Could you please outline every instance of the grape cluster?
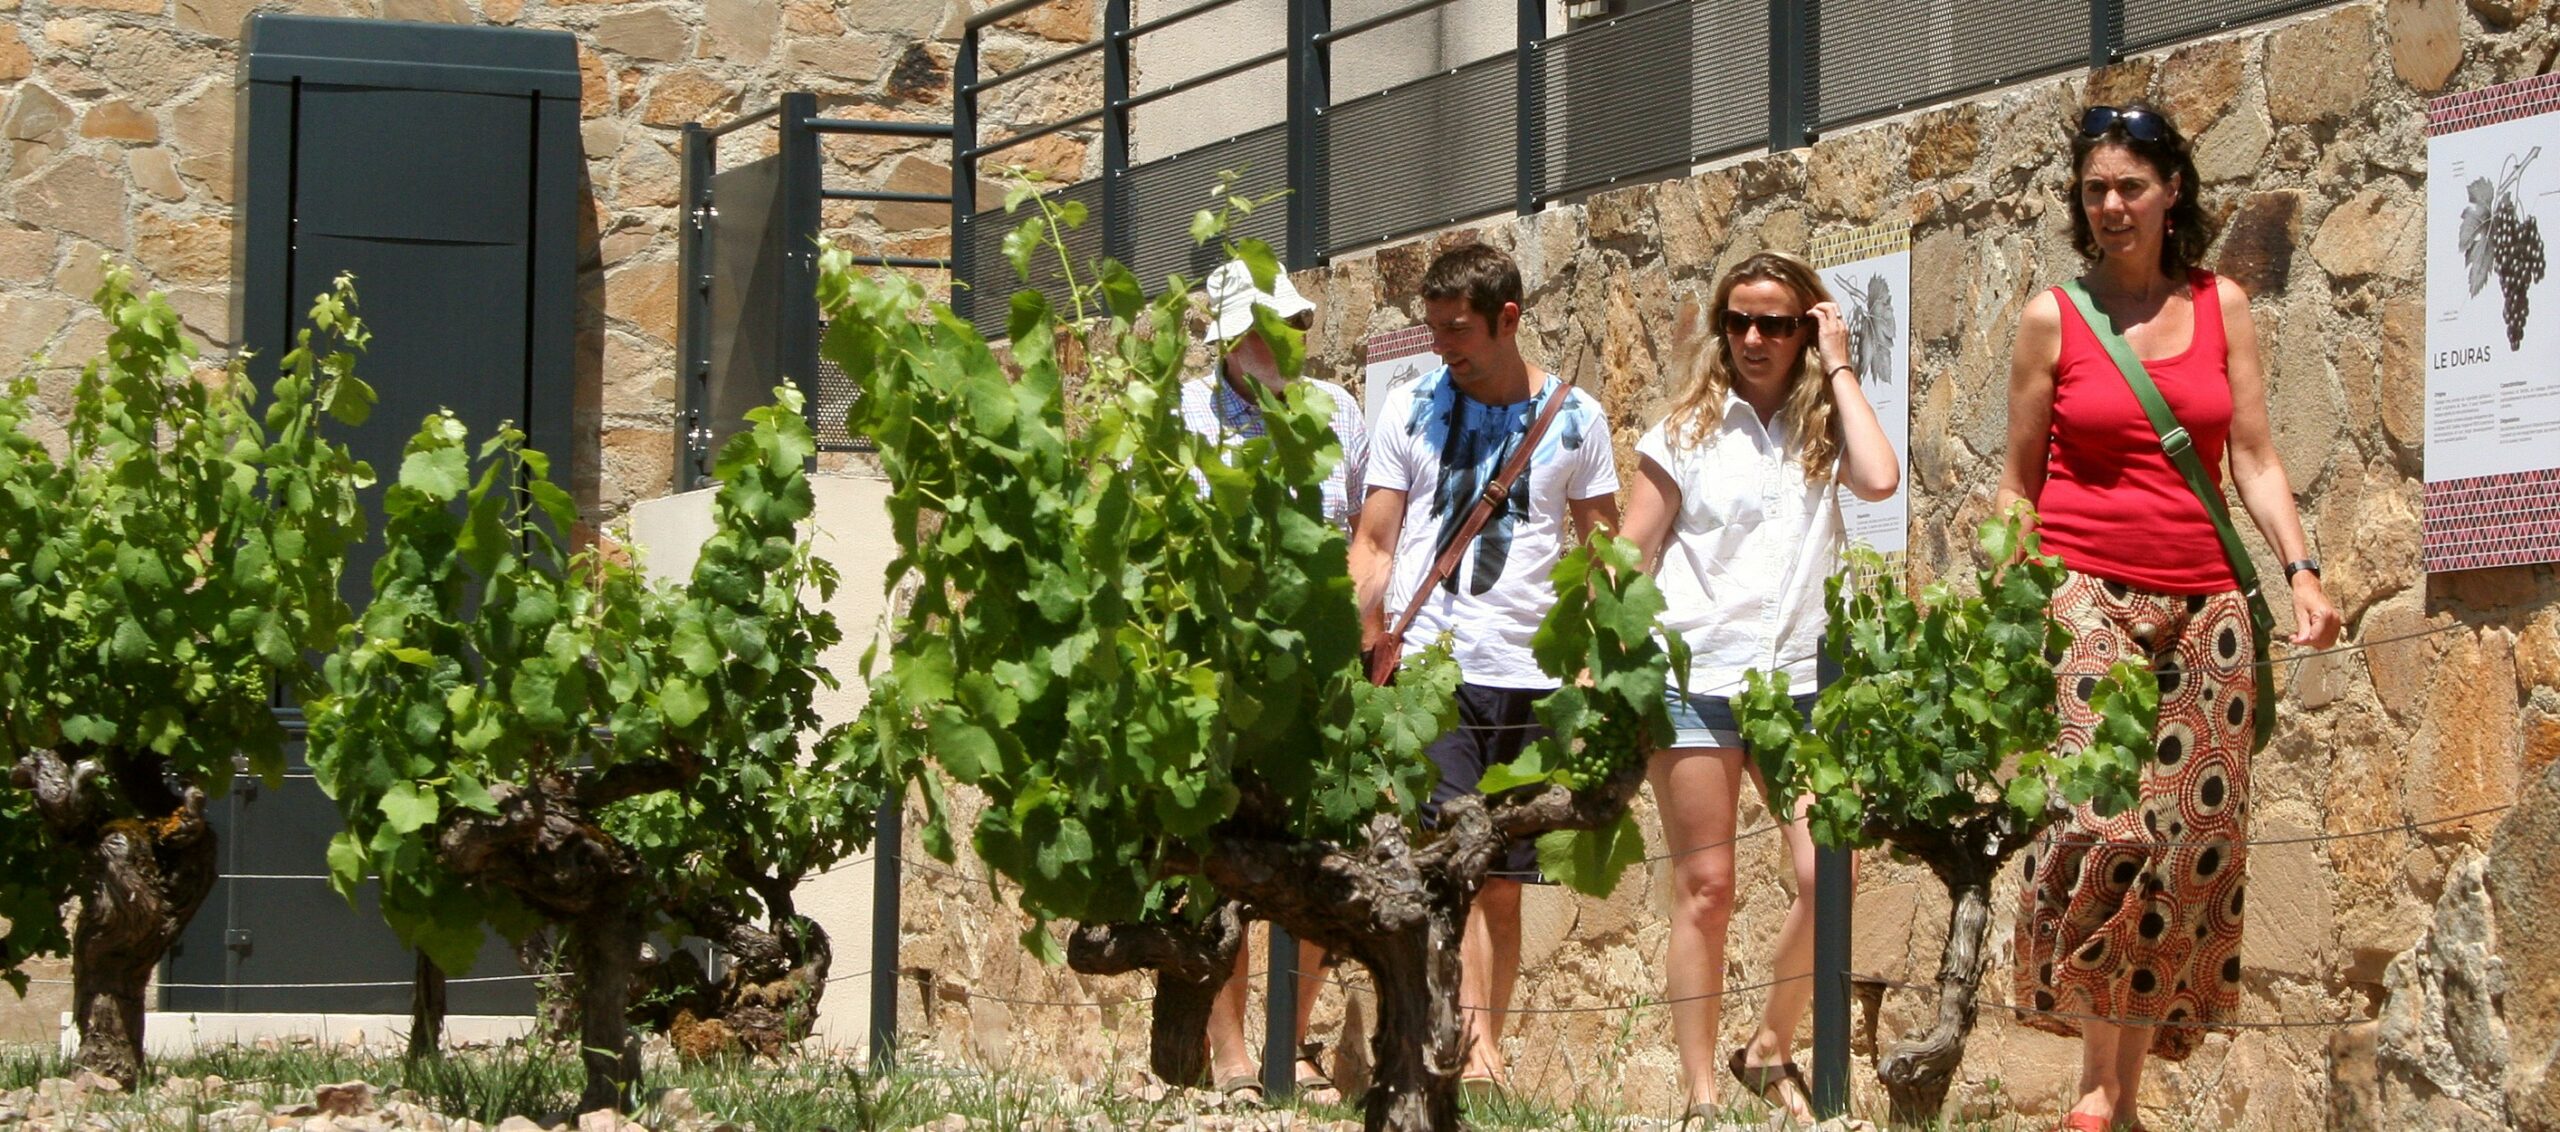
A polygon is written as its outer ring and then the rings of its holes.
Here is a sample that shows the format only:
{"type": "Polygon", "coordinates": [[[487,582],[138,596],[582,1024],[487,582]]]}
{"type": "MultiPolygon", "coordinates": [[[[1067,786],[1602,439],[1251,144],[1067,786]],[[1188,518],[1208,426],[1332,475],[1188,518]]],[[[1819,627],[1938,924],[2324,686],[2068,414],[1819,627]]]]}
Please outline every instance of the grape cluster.
{"type": "Polygon", "coordinates": [[[1644,747],[1641,722],[1633,711],[1623,709],[1604,713],[1596,724],[1584,731],[1581,742],[1567,757],[1565,769],[1576,789],[1598,785],[1620,768],[1643,757],[1644,747]]]}
{"type": "Polygon", "coordinates": [[[2512,193],[2502,193],[2492,218],[2490,235],[2491,251],[2503,298],[2502,313],[2511,350],[2519,349],[2529,314],[2528,287],[2544,278],[2546,266],[2546,248],[2539,231],[2538,218],[2519,218],[2512,193]]]}

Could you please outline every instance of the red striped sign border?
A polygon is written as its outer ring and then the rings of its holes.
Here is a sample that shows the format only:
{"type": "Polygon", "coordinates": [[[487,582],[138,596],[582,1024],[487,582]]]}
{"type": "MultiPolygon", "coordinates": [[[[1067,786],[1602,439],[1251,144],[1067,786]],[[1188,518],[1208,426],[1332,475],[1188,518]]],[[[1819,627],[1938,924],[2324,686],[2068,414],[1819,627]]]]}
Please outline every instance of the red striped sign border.
{"type": "Polygon", "coordinates": [[[2555,468],[2427,483],[2423,490],[2423,568],[2429,573],[2560,561],[2560,468],[2555,468]]]}
{"type": "Polygon", "coordinates": [[[2438,136],[2560,109],[2560,72],[2551,72],[2486,88],[2449,95],[2429,101],[2427,113],[2427,135],[2438,136]]]}
{"type": "Polygon", "coordinates": [[[1427,325],[1417,325],[1369,335],[1366,339],[1363,366],[1428,352],[1431,347],[1431,331],[1427,325]]]}

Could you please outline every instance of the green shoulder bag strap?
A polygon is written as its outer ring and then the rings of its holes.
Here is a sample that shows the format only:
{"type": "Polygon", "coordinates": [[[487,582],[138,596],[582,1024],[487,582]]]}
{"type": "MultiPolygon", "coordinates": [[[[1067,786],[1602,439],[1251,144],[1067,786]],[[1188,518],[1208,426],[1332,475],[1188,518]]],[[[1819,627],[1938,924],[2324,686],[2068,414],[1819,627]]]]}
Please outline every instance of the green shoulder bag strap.
{"type": "MultiPolygon", "coordinates": [[[[2098,308],[2082,284],[2074,278],[2061,287],[2107,352],[2143,407],[2160,440],[2161,447],[2204,508],[2215,529],[2231,571],[2248,604],[2256,662],[2264,666],[2270,659],[2273,617],[2261,590],[2255,567],[2232,522],[2219,490],[2214,486],[2184,429],[2127,340],[2113,328],[2113,320],[2098,308]]],[[[2272,736],[2275,722],[2274,687],[2270,672],[2260,672],[2255,682],[2252,752],[2263,748],[2272,736]]]]}

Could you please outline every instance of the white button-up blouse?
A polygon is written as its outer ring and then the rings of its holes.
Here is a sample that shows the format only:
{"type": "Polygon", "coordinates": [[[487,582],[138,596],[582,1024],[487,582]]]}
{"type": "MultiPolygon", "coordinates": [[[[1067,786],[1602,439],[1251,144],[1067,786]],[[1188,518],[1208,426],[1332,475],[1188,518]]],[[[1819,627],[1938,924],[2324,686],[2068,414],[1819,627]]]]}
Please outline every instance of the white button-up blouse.
{"type": "Polygon", "coordinates": [[[1659,466],[1679,488],[1678,510],[1655,577],[1668,605],[1661,622],[1686,640],[1691,652],[1688,692],[1693,695],[1738,696],[1744,689],[1744,670],[1785,671],[1794,694],[1813,691],[1820,645],[1827,620],[1823,603],[1826,579],[1839,568],[1845,532],[1834,476],[1809,481],[1781,423],[1762,421],[1757,411],[1730,393],[1721,420],[1691,445],[1675,445],[1663,421],[1644,434],[1635,448],[1639,458],[1659,466]]]}

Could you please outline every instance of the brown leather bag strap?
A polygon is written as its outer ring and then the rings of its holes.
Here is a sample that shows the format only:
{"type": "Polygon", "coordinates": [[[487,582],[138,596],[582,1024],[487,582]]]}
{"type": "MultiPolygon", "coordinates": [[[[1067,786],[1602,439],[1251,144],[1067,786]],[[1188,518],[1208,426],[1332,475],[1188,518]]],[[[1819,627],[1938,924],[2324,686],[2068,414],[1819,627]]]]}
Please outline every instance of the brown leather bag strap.
{"type": "Polygon", "coordinates": [[[1456,534],[1437,559],[1381,641],[1400,650],[1400,642],[1432,591],[1454,573],[1458,562],[1496,508],[1502,504],[1531,459],[1546,430],[1570,396],[1573,386],[1558,379],[1558,384],[1520,444],[1492,480],[1488,482],[1456,534]]]}

